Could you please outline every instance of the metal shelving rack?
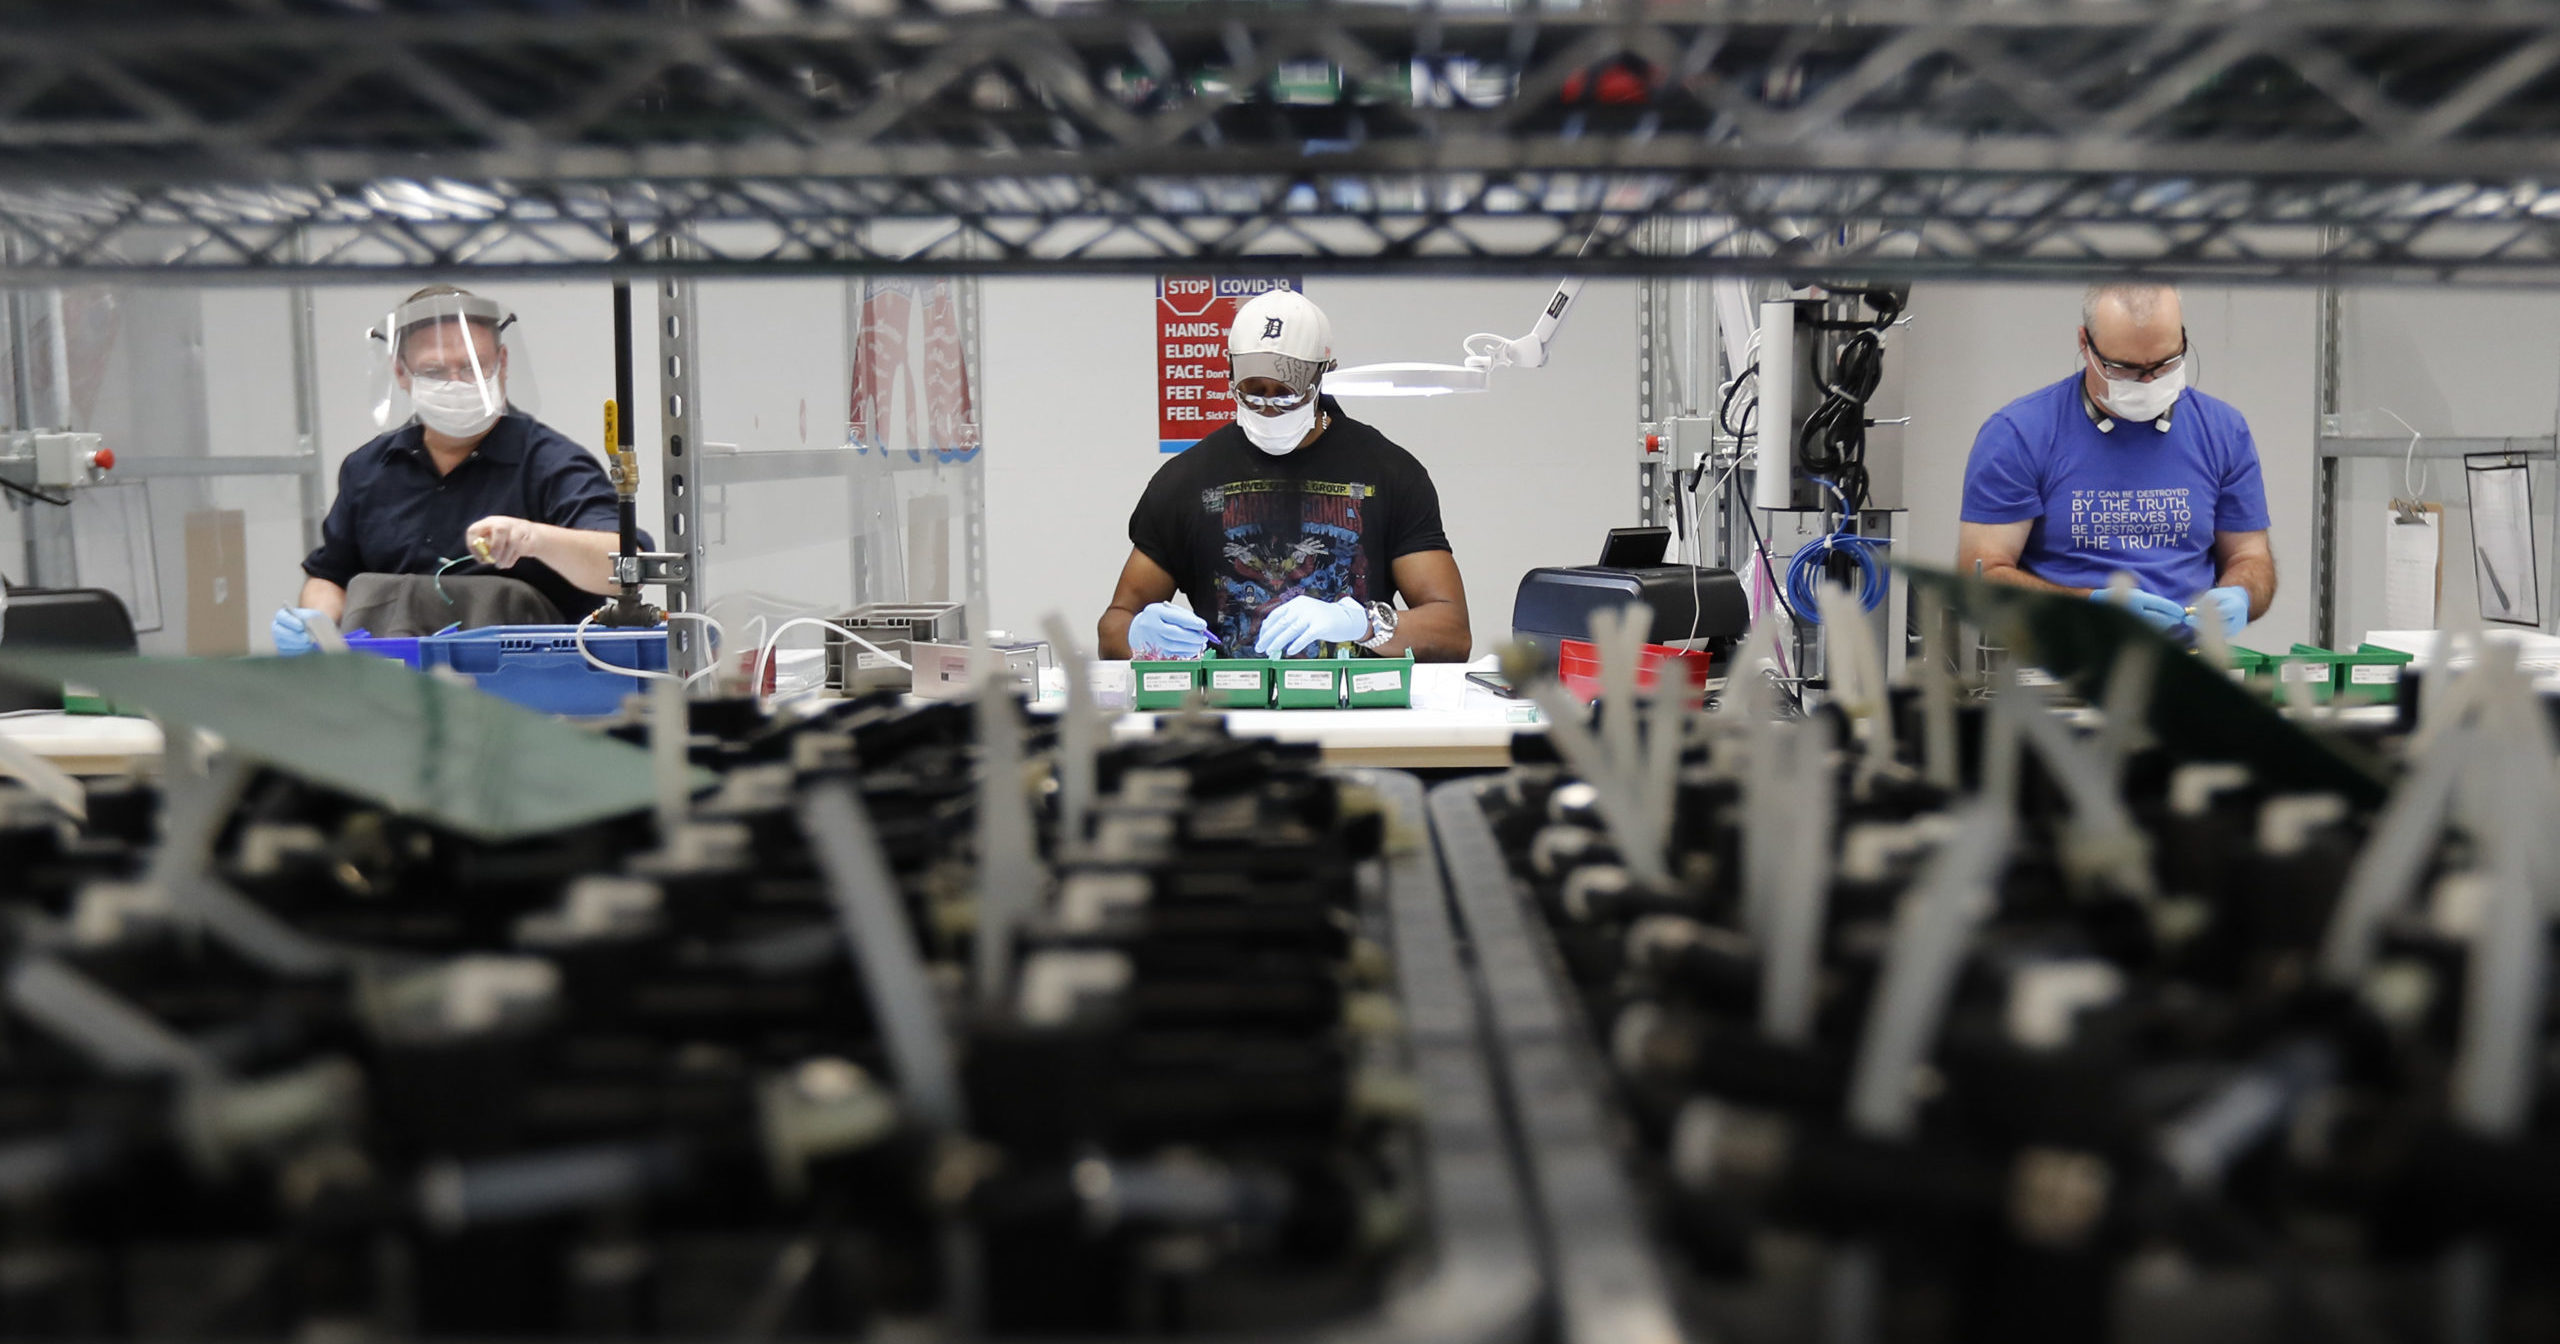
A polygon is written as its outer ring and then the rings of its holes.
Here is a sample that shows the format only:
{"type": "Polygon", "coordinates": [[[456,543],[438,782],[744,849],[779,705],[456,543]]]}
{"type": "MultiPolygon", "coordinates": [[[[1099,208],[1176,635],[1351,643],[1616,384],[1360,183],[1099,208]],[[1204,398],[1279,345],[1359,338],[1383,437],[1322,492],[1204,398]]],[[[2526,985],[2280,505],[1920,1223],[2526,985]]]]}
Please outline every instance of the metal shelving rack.
{"type": "Polygon", "coordinates": [[[1588,273],[1779,272],[1849,221],[1880,221],[1917,234],[1917,255],[1875,265],[1908,274],[2043,275],[2111,268],[2222,278],[2560,276],[2560,157],[2560,11],[2521,0],[2122,0],[1673,0],[1556,6],[888,0],[755,0],[694,4],[561,0],[486,10],[333,0],[116,0],[70,8],[18,1],[0,55],[0,230],[25,244],[0,279],[19,284],[131,273],[245,278],[389,271],[1143,271],[1288,259],[1302,268],[1546,274],[1571,257],[1588,273]],[[867,222],[913,221],[929,241],[882,246],[867,222]]]}

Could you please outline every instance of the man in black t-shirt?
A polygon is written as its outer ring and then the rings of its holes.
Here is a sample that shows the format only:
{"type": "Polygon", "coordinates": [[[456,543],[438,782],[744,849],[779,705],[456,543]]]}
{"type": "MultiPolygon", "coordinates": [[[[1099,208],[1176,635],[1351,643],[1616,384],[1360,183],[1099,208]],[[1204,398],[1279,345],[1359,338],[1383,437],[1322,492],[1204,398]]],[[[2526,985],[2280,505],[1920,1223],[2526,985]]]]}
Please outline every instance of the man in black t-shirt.
{"type": "Polygon", "coordinates": [[[1130,518],[1132,551],[1098,631],[1104,658],[1191,658],[1215,646],[1226,656],[1315,656],[1328,645],[1357,645],[1377,654],[1464,662],[1472,648],[1463,584],[1443,529],[1435,487],[1419,461],[1370,426],[1350,419],[1317,385],[1333,364],[1329,326],[1320,309],[1294,291],[1273,291],[1242,306],[1227,347],[1238,401],[1235,419],[1160,468],[1130,518]],[[1178,589],[1191,603],[1188,611],[1170,601],[1178,589]]]}

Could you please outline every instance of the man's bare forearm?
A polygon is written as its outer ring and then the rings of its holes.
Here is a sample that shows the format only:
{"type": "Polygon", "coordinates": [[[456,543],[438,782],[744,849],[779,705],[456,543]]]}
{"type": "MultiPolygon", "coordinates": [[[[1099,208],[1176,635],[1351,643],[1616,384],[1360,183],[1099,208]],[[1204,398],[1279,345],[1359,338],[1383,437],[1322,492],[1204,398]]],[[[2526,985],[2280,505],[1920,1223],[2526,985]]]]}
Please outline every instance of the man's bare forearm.
{"type": "Polygon", "coordinates": [[[1128,639],[1128,630],[1137,613],[1113,606],[1106,610],[1098,623],[1097,630],[1098,656],[1105,660],[1129,660],[1133,654],[1128,639]]]}
{"type": "Polygon", "coordinates": [[[2013,564],[2000,565],[1984,564],[1977,573],[1988,581],[2035,591],[2087,598],[2093,590],[2056,584],[2043,579],[2013,564]]]}
{"type": "Polygon", "coordinates": [[[2236,559],[2222,571],[2218,586],[2243,588],[2249,595],[2249,614],[2252,620],[2263,617],[2271,606],[2276,590],[2276,577],[2272,556],[2252,556],[2236,559]]]}
{"type": "Polygon", "coordinates": [[[342,586],[330,581],[308,575],[295,604],[301,608],[322,611],[334,622],[343,619],[347,594],[342,586]]]}
{"type": "Polygon", "coordinates": [[[540,560],[580,589],[593,594],[611,595],[620,591],[613,578],[613,563],[619,548],[619,532],[589,531],[536,523],[535,544],[529,555],[540,560]]]}
{"type": "Polygon", "coordinates": [[[1390,656],[1410,655],[1420,662],[1466,662],[1471,652],[1471,628],[1465,606],[1454,602],[1432,602],[1403,611],[1398,617],[1396,636],[1377,652],[1390,656]]]}

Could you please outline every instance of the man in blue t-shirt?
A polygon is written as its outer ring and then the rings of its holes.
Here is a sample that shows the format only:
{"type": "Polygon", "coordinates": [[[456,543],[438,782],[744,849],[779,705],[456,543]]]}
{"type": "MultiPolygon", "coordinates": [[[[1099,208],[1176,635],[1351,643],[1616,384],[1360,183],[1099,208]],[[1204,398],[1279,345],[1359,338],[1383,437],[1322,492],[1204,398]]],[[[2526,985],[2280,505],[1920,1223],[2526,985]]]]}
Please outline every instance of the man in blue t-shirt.
{"type": "Polygon", "coordinates": [[[1977,435],[1966,470],[1959,545],[1960,568],[2014,586],[2107,599],[2111,576],[2128,573],[2137,587],[2126,605],[2165,633],[2179,634],[2199,620],[2217,620],[2227,637],[2268,611],[2277,587],[2260,466],[2251,431],[2233,406],[2187,386],[2188,348],[2178,291],[2167,285],[2111,283],[2091,286],[2084,299],[2078,343],[2083,367],[2070,378],[2030,393],[1993,414],[1977,435]]]}

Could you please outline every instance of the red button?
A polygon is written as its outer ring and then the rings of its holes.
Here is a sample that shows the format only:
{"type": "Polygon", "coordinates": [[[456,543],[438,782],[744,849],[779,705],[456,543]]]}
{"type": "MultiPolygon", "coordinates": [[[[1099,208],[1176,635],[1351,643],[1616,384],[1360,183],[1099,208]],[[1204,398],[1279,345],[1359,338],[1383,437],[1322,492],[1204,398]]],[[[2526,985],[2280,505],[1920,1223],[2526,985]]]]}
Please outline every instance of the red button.
{"type": "Polygon", "coordinates": [[[94,467],[99,470],[111,470],[115,463],[115,458],[112,448],[101,448],[93,454],[92,459],[94,467]]]}

